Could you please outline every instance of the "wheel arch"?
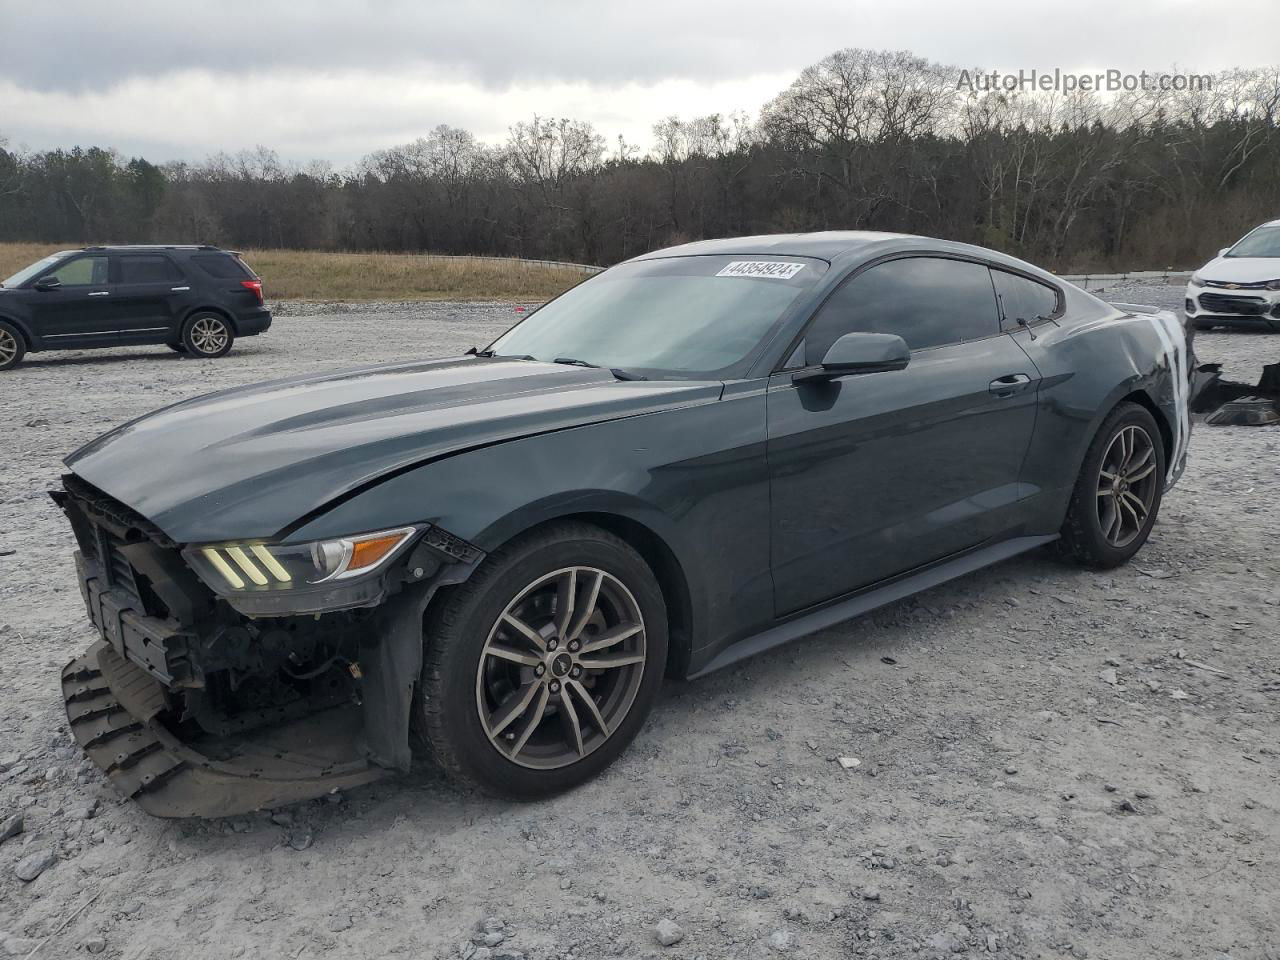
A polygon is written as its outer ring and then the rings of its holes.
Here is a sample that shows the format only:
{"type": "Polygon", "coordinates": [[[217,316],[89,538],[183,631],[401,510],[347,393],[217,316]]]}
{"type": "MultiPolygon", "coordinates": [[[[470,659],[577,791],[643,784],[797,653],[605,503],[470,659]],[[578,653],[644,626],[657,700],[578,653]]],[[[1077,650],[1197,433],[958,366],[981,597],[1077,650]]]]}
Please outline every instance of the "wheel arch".
{"type": "Polygon", "coordinates": [[[665,672],[667,676],[684,676],[687,672],[692,652],[692,601],[688,580],[678,557],[662,537],[641,522],[620,514],[592,512],[567,515],[561,520],[578,520],[604,529],[623,540],[639,553],[654,574],[662,591],[668,614],[668,652],[665,672]]]}
{"type": "Polygon", "coordinates": [[[37,348],[34,344],[34,339],[30,331],[23,322],[13,316],[5,314],[0,314],[0,320],[15,328],[23,338],[26,352],[34,352],[37,348]]]}
{"type": "MultiPolygon", "coordinates": [[[[668,654],[664,672],[668,676],[681,677],[687,674],[692,654],[694,635],[693,590],[684,566],[673,546],[653,526],[625,513],[604,508],[582,509],[566,504],[562,510],[550,516],[545,512],[529,522],[500,523],[501,535],[484,537],[483,548],[489,553],[516,538],[544,528],[570,522],[586,523],[611,533],[635,549],[653,573],[662,592],[668,615],[668,654]]],[[[432,602],[433,606],[449,594],[446,587],[432,602]]]]}
{"type": "Polygon", "coordinates": [[[1098,405],[1087,430],[1082,432],[1073,458],[1071,476],[1075,478],[1081,468],[1089,446],[1108,417],[1123,402],[1136,403],[1151,413],[1161,434],[1161,441],[1167,464],[1171,459],[1174,447],[1173,429],[1165,414],[1138,377],[1134,377],[1116,387],[1104,401],[1098,405]]]}
{"type": "Polygon", "coordinates": [[[1131,392],[1122,397],[1107,411],[1107,415],[1122,403],[1131,402],[1143,407],[1151,414],[1159,430],[1166,464],[1171,463],[1174,453],[1175,444],[1173,431],[1173,427],[1168,421],[1167,415],[1145,390],[1139,389],[1131,392]]]}
{"type": "Polygon", "coordinates": [[[235,319],[231,312],[221,306],[195,306],[184,314],[180,325],[179,334],[191,318],[201,313],[212,313],[221,316],[230,326],[233,335],[239,336],[238,327],[235,319]]]}

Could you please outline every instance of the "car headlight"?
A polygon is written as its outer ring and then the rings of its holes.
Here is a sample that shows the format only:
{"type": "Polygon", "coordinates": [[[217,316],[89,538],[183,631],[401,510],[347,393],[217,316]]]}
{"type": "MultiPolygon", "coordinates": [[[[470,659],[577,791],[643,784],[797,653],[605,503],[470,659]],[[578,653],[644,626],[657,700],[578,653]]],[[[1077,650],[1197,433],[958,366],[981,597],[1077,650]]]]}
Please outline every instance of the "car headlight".
{"type": "Polygon", "coordinates": [[[187,548],[183,554],[201,579],[219,594],[313,589],[373,573],[399,553],[421,528],[409,526],[348,537],[298,544],[236,543],[202,545],[187,548]]]}
{"type": "Polygon", "coordinates": [[[1202,287],[1206,285],[1205,280],[1197,273],[1193,273],[1190,279],[1190,285],[1197,287],[1202,287]]]}

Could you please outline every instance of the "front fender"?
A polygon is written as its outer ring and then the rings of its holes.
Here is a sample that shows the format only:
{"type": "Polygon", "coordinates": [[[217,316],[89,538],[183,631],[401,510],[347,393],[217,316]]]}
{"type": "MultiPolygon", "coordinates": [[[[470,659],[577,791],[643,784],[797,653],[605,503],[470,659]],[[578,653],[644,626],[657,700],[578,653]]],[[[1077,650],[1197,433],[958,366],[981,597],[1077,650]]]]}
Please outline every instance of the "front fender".
{"type": "Polygon", "coordinates": [[[27,323],[13,315],[7,314],[0,314],[0,320],[7,322],[16,328],[22,335],[26,342],[27,351],[34,352],[41,349],[41,342],[39,337],[35,336],[27,323]]]}
{"type": "Polygon", "coordinates": [[[772,618],[773,603],[768,551],[769,525],[763,381],[759,389],[739,391],[718,401],[515,440],[446,457],[391,478],[339,504],[291,532],[289,540],[297,542],[427,521],[490,552],[529,528],[560,518],[590,514],[619,517],[641,526],[665,544],[684,573],[692,608],[690,630],[695,648],[730,634],[747,631],[772,618]]]}

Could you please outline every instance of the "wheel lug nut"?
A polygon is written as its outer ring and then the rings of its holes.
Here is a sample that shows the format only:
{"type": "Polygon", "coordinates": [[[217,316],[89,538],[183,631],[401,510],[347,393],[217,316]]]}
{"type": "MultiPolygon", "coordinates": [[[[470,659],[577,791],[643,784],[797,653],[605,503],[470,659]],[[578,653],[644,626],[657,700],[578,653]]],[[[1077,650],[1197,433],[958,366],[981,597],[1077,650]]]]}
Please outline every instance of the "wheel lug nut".
{"type": "Polygon", "coordinates": [[[548,649],[553,650],[557,649],[558,645],[558,639],[553,638],[548,641],[548,649]]]}
{"type": "Polygon", "coordinates": [[[574,640],[569,643],[568,648],[570,652],[575,652],[579,649],[580,645],[578,641],[574,640]]]}
{"type": "Polygon", "coordinates": [[[582,672],[582,668],[579,666],[574,666],[572,670],[572,676],[576,678],[580,676],[582,672]]]}
{"type": "Polygon", "coordinates": [[[539,677],[543,676],[546,670],[545,665],[539,664],[534,669],[535,675],[539,677]]]}
{"type": "Polygon", "coordinates": [[[557,681],[552,681],[550,685],[550,691],[553,693],[558,693],[560,689],[560,683],[557,681]]]}

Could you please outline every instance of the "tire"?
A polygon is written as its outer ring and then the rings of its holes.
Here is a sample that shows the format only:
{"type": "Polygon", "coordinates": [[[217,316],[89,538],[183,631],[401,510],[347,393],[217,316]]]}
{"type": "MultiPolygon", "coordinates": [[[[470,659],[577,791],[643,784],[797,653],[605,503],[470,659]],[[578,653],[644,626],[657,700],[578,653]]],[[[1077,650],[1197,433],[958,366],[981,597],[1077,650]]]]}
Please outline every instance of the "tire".
{"type": "Polygon", "coordinates": [[[200,312],[190,316],[183,326],[181,344],[187,354],[197,358],[217,358],[226,355],[230,350],[234,341],[234,335],[229,321],[220,314],[209,312],[200,312]]]}
{"type": "Polygon", "coordinates": [[[10,369],[18,365],[24,357],[26,352],[26,343],[23,334],[14,326],[6,321],[0,321],[0,370],[10,369]]]}
{"type": "Polygon", "coordinates": [[[666,605],[653,573],[636,551],[616,536],[585,523],[564,523],[520,537],[491,554],[469,580],[440,598],[426,618],[424,664],[412,722],[418,739],[450,777],[493,795],[515,800],[531,800],[563,792],[597,775],[619,756],[638,733],[657,696],[665,666],[668,642],[666,605]],[[575,586],[573,613],[562,620],[569,585],[575,586]],[[509,615],[534,633],[512,629],[509,615]]]}
{"type": "Polygon", "coordinates": [[[1122,402],[1108,415],[1089,447],[1072,495],[1057,547],[1062,558],[1094,569],[1110,569],[1126,563],[1144,545],[1156,520],[1162,499],[1166,469],[1164,443],[1153,415],[1145,408],[1133,402],[1122,402]]]}

